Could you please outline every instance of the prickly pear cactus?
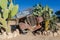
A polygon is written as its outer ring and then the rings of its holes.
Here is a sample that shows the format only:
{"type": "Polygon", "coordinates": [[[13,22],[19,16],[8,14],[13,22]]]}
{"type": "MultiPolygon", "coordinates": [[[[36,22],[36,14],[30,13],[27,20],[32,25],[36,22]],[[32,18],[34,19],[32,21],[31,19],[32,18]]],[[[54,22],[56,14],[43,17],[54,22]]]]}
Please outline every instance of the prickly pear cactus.
{"type": "Polygon", "coordinates": [[[8,1],[6,0],[0,0],[0,7],[1,5],[2,9],[6,9],[7,7],[7,5],[8,1]]]}
{"type": "Polygon", "coordinates": [[[2,25],[0,25],[2,27],[6,29],[6,32],[10,32],[10,28],[8,24],[7,26],[7,21],[6,20],[9,16],[10,15],[12,16],[10,18],[14,17],[18,11],[18,5],[14,5],[12,2],[12,0],[0,0],[0,7],[3,9],[0,9],[0,23],[2,23],[2,25]],[[7,3],[10,2],[10,4],[7,3]],[[1,17],[2,15],[3,17],[4,18],[1,17]],[[8,7],[8,5],[9,5],[9,6],[8,7]]]}

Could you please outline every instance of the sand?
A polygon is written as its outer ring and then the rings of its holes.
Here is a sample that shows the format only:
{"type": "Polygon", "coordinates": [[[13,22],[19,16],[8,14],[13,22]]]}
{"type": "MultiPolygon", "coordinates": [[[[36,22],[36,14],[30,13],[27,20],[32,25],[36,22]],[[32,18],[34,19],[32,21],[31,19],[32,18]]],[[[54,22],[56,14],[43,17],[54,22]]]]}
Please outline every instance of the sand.
{"type": "MultiPolygon", "coordinates": [[[[60,34],[58,34],[57,36],[45,35],[40,35],[42,34],[38,35],[37,33],[35,37],[31,32],[26,33],[28,34],[20,34],[15,37],[10,38],[8,39],[8,35],[7,38],[4,38],[4,37],[0,35],[0,40],[55,40],[60,40],[60,34]]],[[[59,33],[60,33],[60,32],[59,31],[59,33]]]]}
{"type": "Polygon", "coordinates": [[[0,35],[0,40],[60,40],[60,35],[56,36],[52,36],[46,35],[37,35],[37,33],[35,37],[30,31],[29,33],[25,34],[20,34],[17,36],[12,38],[6,39],[8,38],[2,39],[1,37],[0,35]]]}

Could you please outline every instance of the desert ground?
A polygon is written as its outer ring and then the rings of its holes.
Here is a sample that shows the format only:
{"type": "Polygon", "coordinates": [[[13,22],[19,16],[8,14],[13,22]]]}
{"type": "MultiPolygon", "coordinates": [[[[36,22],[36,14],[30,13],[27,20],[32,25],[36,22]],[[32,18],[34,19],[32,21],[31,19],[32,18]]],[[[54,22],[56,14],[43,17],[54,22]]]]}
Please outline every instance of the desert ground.
{"type": "Polygon", "coordinates": [[[37,33],[35,37],[31,32],[26,33],[28,34],[19,34],[16,36],[13,34],[15,37],[9,38],[8,39],[8,35],[6,38],[0,35],[0,40],[60,40],[60,34],[59,34],[55,36],[51,35],[52,34],[47,35],[43,35],[39,34],[39,36],[37,33]]]}
{"type": "Polygon", "coordinates": [[[21,34],[15,37],[8,39],[7,38],[5,39],[0,38],[0,40],[60,40],[60,35],[56,36],[52,36],[42,35],[38,35],[34,36],[32,33],[28,33],[25,35],[21,34]]]}

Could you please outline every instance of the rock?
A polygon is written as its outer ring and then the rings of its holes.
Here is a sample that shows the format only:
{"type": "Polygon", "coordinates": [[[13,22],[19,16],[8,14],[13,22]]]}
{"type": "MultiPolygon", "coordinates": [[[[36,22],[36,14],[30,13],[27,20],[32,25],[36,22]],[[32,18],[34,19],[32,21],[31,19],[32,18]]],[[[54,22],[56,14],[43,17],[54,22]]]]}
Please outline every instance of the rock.
{"type": "Polygon", "coordinates": [[[50,33],[52,31],[49,30],[46,32],[50,33]]]}
{"type": "Polygon", "coordinates": [[[17,35],[19,35],[19,30],[17,28],[16,31],[17,35]]]}
{"type": "Polygon", "coordinates": [[[41,31],[40,34],[41,36],[41,31]]]}
{"type": "Polygon", "coordinates": [[[4,33],[4,30],[1,29],[1,32],[4,33]]]}
{"type": "Polygon", "coordinates": [[[51,30],[49,36],[53,36],[53,32],[52,34],[51,30]]]}
{"type": "Polygon", "coordinates": [[[47,35],[47,32],[45,31],[44,30],[43,35],[47,35]]]}
{"type": "Polygon", "coordinates": [[[57,36],[58,35],[57,32],[54,32],[54,36],[57,36]]]}
{"type": "Polygon", "coordinates": [[[2,39],[6,39],[7,37],[6,31],[5,33],[4,31],[2,35],[0,35],[2,39]]]}
{"type": "Polygon", "coordinates": [[[47,33],[47,35],[50,35],[50,32],[52,31],[48,30],[47,33]]]}
{"type": "Polygon", "coordinates": [[[60,30],[59,30],[57,32],[60,36],[60,30]]]}
{"type": "Polygon", "coordinates": [[[16,31],[13,32],[13,37],[16,37],[18,35],[16,31]]]}
{"type": "Polygon", "coordinates": [[[5,31],[2,35],[6,37],[7,35],[5,31]]]}
{"type": "Polygon", "coordinates": [[[8,38],[7,36],[8,39],[13,38],[13,34],[12,33],[8,33],[8,38]]]}

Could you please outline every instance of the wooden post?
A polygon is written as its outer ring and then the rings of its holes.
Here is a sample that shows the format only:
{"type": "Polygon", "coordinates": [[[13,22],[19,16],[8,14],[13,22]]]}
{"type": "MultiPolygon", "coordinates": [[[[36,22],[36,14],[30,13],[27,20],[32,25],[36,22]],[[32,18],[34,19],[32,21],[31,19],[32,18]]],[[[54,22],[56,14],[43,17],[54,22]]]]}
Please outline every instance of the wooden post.
{"type": "Polygon", "coordinates": [[[17,17],[16,22],[17,26],[19,23],[19,19],[17,17]]]}

